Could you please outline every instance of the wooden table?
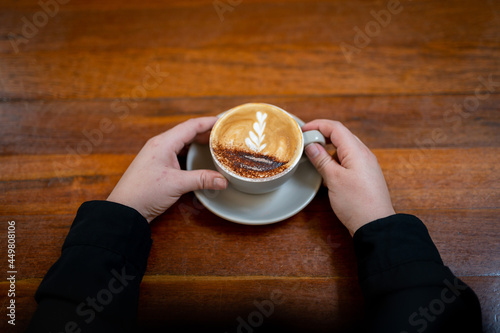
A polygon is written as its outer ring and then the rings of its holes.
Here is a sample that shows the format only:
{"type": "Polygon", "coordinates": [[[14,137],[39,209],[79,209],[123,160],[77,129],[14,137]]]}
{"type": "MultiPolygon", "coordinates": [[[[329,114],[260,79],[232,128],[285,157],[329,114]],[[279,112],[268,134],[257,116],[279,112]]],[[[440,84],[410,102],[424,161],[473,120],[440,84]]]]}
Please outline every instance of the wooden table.
{"type": "MultiPolygon", "coordinates": [[[[483,309],[485,332],[499,332],[500,249],[499,245],[500,185],[500,2],[494,0],[420,1],[219,0],[166,1],[154,0],[50,0],[43,7],[35,0],[0,1],[0,189],[1,307],[0,332],[22,332],[36,306],[33,295],[45,273],[57,257],[79,204],[88,200],[105,199],[146,139],[190,118],[216,114],[238,104],[254,101],[276,104],[305,120],[328,118],[342,121],[375,152],[384,171],[396,211],[415,214],[425,222],[446,264],[478,293],[483,309]],[[5,313],[8,302],[7,221],[16,221],[16,327],[8,325],[5,313]]],[[[141,291],[139,321],[145,331],[164,326],[188,332],[188,328],[216,329],[220,332],[259,331],[281,327],[290,331],[345,332],[362,316],[362,300],[357,281],[355,258],[350,237],[331,210],[324,187],[302,212],[280,223],[264,226],[243,226],[223,220],[205,209],[190,192],[152,224],[154,243],[141,291]],[[265,300],[276,301],[268,316],[257,313],[265,300]]]]}

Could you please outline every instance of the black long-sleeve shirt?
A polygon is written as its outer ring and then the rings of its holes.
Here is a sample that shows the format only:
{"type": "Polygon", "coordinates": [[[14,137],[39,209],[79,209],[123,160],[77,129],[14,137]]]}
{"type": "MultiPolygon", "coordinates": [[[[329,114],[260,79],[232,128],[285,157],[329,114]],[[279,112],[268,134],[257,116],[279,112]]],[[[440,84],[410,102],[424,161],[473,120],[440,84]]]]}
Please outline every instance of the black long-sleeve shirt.
{"type": "MultiPolygon", "coordinates": [[[[35,295],[38,306],[26,332],[127,332],[132,330],[137,313],[139,286],[145,271],[152,242],[149,224],[136,210],[119,204],[103,201],[93,201],[82,204],[62,248],[61,256],[45,276],[35,295]]],[[[359,281],[367,306],[363,330],[370,332],[398,333],[411,332],[481,332],[481,314],[479,302],[474,292],[454,275],[443,263],[423,223],[413,215],[398,214],[366,224],[356,232],[353,239],[358,263],[359,281]]]]}
{"type": "Polygon", "coordinates": [[[372,332],[396,333],[413,332],[423,333],[438,332],[482,332],[481,312],[479,302],[476,295],[465,283],[460,280],[443,264],[438,251],[431,239],[424,224],[415,216],[403,214],[397,214],[370,223],[359,229],[354,235],[353,241],[358,263],[358,274],[360,286],[367,305],[365,323],[365,331],[372,332]]]}

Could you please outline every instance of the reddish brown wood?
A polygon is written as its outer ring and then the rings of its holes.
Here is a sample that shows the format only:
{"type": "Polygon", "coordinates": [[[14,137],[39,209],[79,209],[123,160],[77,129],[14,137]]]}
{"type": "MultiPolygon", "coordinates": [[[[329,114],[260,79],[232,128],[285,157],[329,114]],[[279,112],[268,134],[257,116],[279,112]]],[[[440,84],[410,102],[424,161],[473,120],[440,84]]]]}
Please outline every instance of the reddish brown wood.
{"type": "MultiPolygon", "coordinates": [[[[156,275],[145,277],[142,284],[138,320],[143,332],[152,332],[165,329],[165,321],[170,329],[181,332],[191,329],[203,329],[203,331],[219,331],[236,332],[240,322],[238,316],[248,323],[248,318],[254,311],[258,311],[256,304],[266,304],[270,309],[268,301],[273,301],[274,309],[259,327],[259,331],[270,332],[285,328],[291,331],[349,331],[353,322],[350,318],[362,316],[362,299],[356,281],[348,278],[312,277],[287,278],[283,277],[209,277],[156,275]]],[[[491,307],[496,301],[496,295],[490,291],[500,288],[500,279],[496,277],[466,277],[459,277],[473,288],[481,301],[484,331],[495,332],[496,324],[497,307],[491,307]]],[[[18,283],[20,292],[17,297],[17,304],[22,311],[18,312],[16,331],[23,332],[36,305],[32,296],[41,281],[40,279],[26,279],[18,283]]],[[[1,282],[0,288],[3,295],[7,292],[6,282],[1,282]]],[[[7,305],[2,301],[1,306],[7,305]]]]}
{"type": "MultiPolygon", "coordinates": [[[[55,101],[9,102],[0,104],[0,131],[3,135],[0,145],[0,154],[57,154],[78,153],[79,145],[82,153],[136,154],[148,138],[192,117],[216,115],[228,109],[249,101],[247,97],[230,97],[226,98],[189,98],[149,100],[140,101],[134,109],[125,103],[118,103],[120,109],[113,109],[114,100],[96,101],[55,101]],[[102,138],[89,139],[90,133],[101,132],[102,138]],[[102,126],[109,120],[110,126],[102,126]],[[85,146],[87,142],[91,144],[90,149],[85,146]]],[[[339,120],[347,126],[371,148],[435,148],[452,147],[456,148],[495,147],[500,141],[500,122],[498,114],[500,95],[494,94],[479,103],[477,110],[461,114],[453,111],[455,105],[464,105],[466,99],[474,95],[458,95],[414,96],[359,96],[315,97],[311,96],[287,97],[259,97],[254,100],[277,105],[307,121],[319,118],[339,120]]],[[[72,158],[69,163],[76,163],[72,158]]]]}
{"type": "MultiPolygon", "coordinates": [[[[30,20],[41,8],[36,0],[0,1],[0,160],[0,225],[4,231],[8,220],[17,221],[18,307],[16,328],[0,320],[0,332],[22,332],[36,306],[33,295],[44,274],[55,261],[78,206],[86,200],[105,199],[146,139],[192,117],[213,115],[248,101],[268,102],[283,107],[305,121],[321,118],[340,120],[374,150],[383,169],[397,211],[418,215],[425,223],[445,263],[477,292],[483,308],[484,329],[488,333],[498,332],[499,245],[500,159],[500,2],[460,1],[401,1],[402,10],[348,62],[340,47],[341,42],[354,44],[355,27],[363,28],[375,18],[369,12],[385,10],[387,1],[245,0],[220,20],[211,0],[70,1],[15,53],[8,33],[22,34],[23,16],[30,20]],[[151,71],[163,72],[136,101],[131,100],[151,71]]],[[[331,210],[324,187],[308,207],[290,219],[270,226],[250,227],[227,222],[202,207],[192,193],[185,195],[152,225],[154,244],[142,287],[139,321],[144,331],[197,329],[235,332],[239,315],[242,319],[254,311],[254,302],[268,299],[273,291],[280,290],[286,298],[258,331],[348,331],[352,323],[360,320],[362,306],[351,239],[331,210]]],[[[0,282],[0,304],[5,310],[7,282],[0,282]]],[[[6,234],[0,231],[0,248],[6,248],[6,234]]],[[[5,253],[0,268],[6,272],[5,253]]]]}
{"type": "MultiPolygon", "coordinates": [[[[462,1],[458,7],[445,2],[405,2],[398,14],[392,15],[391,22],[363,44],[354,42],[356,26],[363,30],[370,21],[376,21],[369,12],[384,10],[387,3],[352,1],[347,4],[343,1],[319,2],[294,1],[290,3],[257,1],[241,4],[231,12],[225,13],[225,20],[221,23],[211,0],[190,3],[168,2],[148,6],[137,1],[123,8],[121,2],[113,1],[106,6],[73,4],[66,7],[25,44],[20,45],[17,54],[7,38],[3,39],[0,49],[3,55],[0,61],[2,88],[0,96],[6,99],[114,98],[132,94],[133,89],[143,81],[147,66],[158,67],[160,71],[169,74],[159,86],[147,92],[148,97],[210,96],[313,95],[335,94],[352,95],[379,94],[422,94],[475,92],[478,77],[496,73],[499,63],[498,16],[500,5],[493,0],[480,7],[474,0],[462,1]],[[340,47],[341,42],[360,47],[349,64],[340,47]]],[[[5,36],[10,32],[22,34],[22,17],[31,17],[39,8],[32,5],[17,11],[5,11],[1,33],[5,36]]]]}

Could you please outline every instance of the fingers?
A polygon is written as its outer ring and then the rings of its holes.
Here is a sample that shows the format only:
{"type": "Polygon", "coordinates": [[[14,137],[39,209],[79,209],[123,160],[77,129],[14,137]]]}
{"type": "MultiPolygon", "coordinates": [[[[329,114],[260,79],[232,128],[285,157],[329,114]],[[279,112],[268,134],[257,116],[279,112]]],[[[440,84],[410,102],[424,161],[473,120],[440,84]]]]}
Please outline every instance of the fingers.
{"type": "MultiPolygon", "coordinates": [[[[303,131],[316,130],[320,131],[325,137],[330,139],[332,143],[337,149],[336,153],[340,150],[349,151],[351,146],[358,144],[354,136],[344,125],[337,121],[325,120],[315,120],[306,124],[302,128],[303,131]]],[[[341,164],[339,164],[338,158],[334,159],[325,149],[325,148],[318,144],[310,144],[305,148],[305,152],[308,157],[325,181],[327,181],[332,178],[334,173],[342,168],[341,164]]]]}
{"type": "Polygon", "coordinates": [[[354,149],[358,149],[359,145],[361,142],[354,134],[341,123],[337,121],[328,120],[320,119],[309,122],[302,127],[303,131],[313,130],[317,130],[321,132],[325,137],[329,138],[334,146],[338,149],[345,149],[349,150],[354,149]]]}
{"type": "Polygon", "coordinates": [[[178,178],[182,180],[181,189],[180,189],[182,193],[186,193],[192,191],[204,189],[215,190],[221,190],[226,189],[228,185],[228,180],[219,173],[215,171],[209,170],[194,170],[192,171],[181,171],[182,175],[178,178]]]}
{"type": "Polygon", "coordinates": [[[170,143],[175,143],[174,148],[177,155],[185,145],[190,143],[194,140],[199,136],[206,139],[206,134],[214,125],[218,118],[216,117],[201,117],[199,118],[193,118],[178,125],[166,132],[162,136],[170,143]]]}
{"type": "Polygon", "coordinates": [[[194,139],[193,142],[195,142],[201,144],[208,144],[211,132],[209,131],[202,133],[197,135],[194,139]]]}
{"type": "Polygon", "coordinates": [[[335,161],[325,149],[324,147],[317,143],[313,143],[306,146],[305,151],[306,154],[312,163],[325,180],[329,178],[331,174],[338,168],[341,168],[337,161],[335,161]]]}

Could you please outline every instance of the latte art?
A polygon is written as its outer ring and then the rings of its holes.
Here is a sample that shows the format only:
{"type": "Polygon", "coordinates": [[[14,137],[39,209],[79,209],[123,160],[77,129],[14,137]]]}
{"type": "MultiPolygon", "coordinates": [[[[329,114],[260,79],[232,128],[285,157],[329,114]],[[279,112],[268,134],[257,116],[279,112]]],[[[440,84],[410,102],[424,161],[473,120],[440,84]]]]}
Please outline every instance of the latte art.
{"type": "Polygon", "coordinates": [[[302,149],[302,136],[300,127],[288,113],[278,108],[267,104],[251,103],[234,108],[221,117],[212,130],[210,141],[212,151],[217,160],[223,168],[239,176],[247,178],[265,178],[280,174],[288,169],[296,160],[302,149]]]}
{"type": "Polygon", "coordinates": [[[248,136],[245,140],[246,145],[251,149],[257,152],[259,152],[267,146],[261,142],[264,140],[265,134],[263,134],[266,125],[265,120],[267,117],[266,113],[262,114],[261,112],[257,112],[256,114],[258,121],[253,124],[253,128],[257,134],[252,131],[249,132],[250,139],[248,136]]]}

